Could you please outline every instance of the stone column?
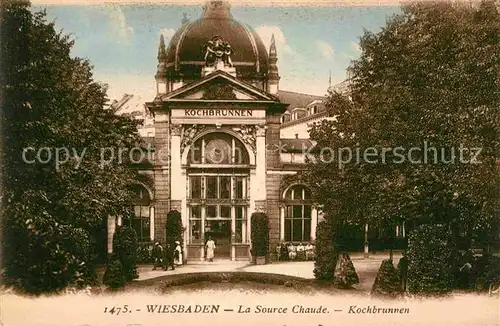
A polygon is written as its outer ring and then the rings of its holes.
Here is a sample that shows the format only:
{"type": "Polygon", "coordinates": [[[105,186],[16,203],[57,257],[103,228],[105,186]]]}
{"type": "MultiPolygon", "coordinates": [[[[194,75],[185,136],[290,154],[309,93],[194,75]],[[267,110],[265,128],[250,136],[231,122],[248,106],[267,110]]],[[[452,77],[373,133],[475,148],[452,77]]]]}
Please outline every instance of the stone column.
{"type": "MultiPolygon", "coordinates": [[[[181,141],[182,125],[175,124],[171,124],[170,128],[171,132],[170,151],[170,183],[171,205],[171,209],[177,208],[181,214],[182,224],[185,228],[187,225],[187,213],[183,208],[183,202],[185,202],[186,194],[186,178],[182,171],[182,164],[181,141]]],[[[186,257],[187,239],[186,235],[184,233],[182,246],[183,248],[183,258],[186,257]]]]}
{"type": "Polygon", "coordinates": [[[113,251],[112,245],[113,243],[113,238],[116,228],[116,218],[113,216],[108,216],[107,225],[107,250],[108,254],[111,254],[113,251]]]}
{"type": "Polygon", "coordinates": [[[155,224],[154,226],[155,217],[154,219],[155,210],[154,206],[151,206],[150,209],[150,238],[153,242],[155,239],[155,224]]]}
{"type": "Polygon", "coordinates": [[[236,224],[235,213],[235,208],[233,205],[231,208],[231,244],[230,242],[231,248],[231,260],[236,260],[236,249],[234,245],[236,238],[235,240],[236,231],[236,227],[235,222],[236,224]]]}
{"type": "Polygon", "coordinates": [[[203,246],[201,248],[201,253],[200,260],[203,261],[205,256],[205,225],[206,211],[205,206],[202,206],[201,209],[201,237],[203,246]]]}
{"type": "Polygon", "coordinates": [[[280,242],[284,242],[285,240],[285,207],[286,206],[282,205],[280,207],[280,242]]]}
{"type": "Polygon", "coordinates": [[[254,192],[255,196],[254,200],[266,200],[266,137],[266,126],[257,126],[256,133],[256,160],[255,181],[252,187],[257,186],[254,192]]]}
{"type": "MultiPolygon", "coordinates": [[[[180,147],[181,143],[181,137],[182,125],[171,125],[171,137],[170,160],[171,178],[170,182],[171,192],[171,200],[181,201],[186,193],[185,180],[182,176],[181,159],[181,151],[180,147]]],[[[185,217],[183,214],[183,218],[185,217]]]]}
{"type": "Polygon", "coordinates": [[[154,238],[164,244],[165,240],[165,226],[167,213],[170,209],[170,170],[169,166],[170,140],[170,132],[169,113],[160,110],[155,113],[154,123],[155,133],[154,174],[155,198],[155,217],[154,221],[155,225],[154,230],[154,238]]]}
{"type": "Polygon", "coordinates": [[[311,241],[315,241],[316,237],[316,229],[318,221],[318,211],[316,206],[312,206],[311,213],[311,224],[310,237],[311,241]]]}

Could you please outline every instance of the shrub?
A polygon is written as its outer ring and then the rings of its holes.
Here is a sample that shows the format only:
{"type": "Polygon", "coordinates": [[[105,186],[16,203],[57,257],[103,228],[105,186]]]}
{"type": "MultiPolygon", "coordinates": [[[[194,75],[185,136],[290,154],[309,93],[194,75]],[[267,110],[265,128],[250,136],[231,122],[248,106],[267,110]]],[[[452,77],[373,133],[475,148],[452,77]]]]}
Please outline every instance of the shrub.
{"type": "Polygon", "coordinates": [[[126,282],[123,268],[119,255],[113,254],[107,263],[106,268],[103,279],[103,283],[108,286],[114,289],[120,288],[124,286],[126,282]]]}
{"type": "Polygon", "coordinates": [[[477,291],[486,290],[490,284],[496,284],[500,279],[500,258],[486,253],[484,255],[476,259],[472,264],[474,266],[472,267],[475,286],[477,291]]]}
{"type": "Polygon", "coordinates": [[[334,284],[339,287],[346,288],[352,287],[351,285],[359,283],[359,278],[356,272],[353,264],[347,252],[342,252],[339,256],[335,269],[334,276],[334,284]]]}
{"type": "Polygon", "coordinates": [[[166,227],[166,242],[172,244],[176,241],[180,241],[182,245],[182,234],[183,230],[181,214],[178,210],[172,210],[167,214],[166,227]]]}
{"type": "Polygon", "coordinates": [[[251,215],[251,237],[252,251],[252,255],[258,257],[267,255],[269,246],[269,237],[268,220],[266,214],[261,212],[256,212],[251,215]]]}
{"type": "Polygon", "coordinates": [[[152,256],[152,250],[153,244],[151,243],[140,243],[137,248],[136,261],[140,264],[146,264],[153,263],[154,260],[152,256]]]}
{"type": "Polygon", "coordinates": [[[409,238],[408,257],[409,261],[408,272],[408,288],[410,293],[435,294],[441,294],[450,291],[454,282],[452,270],[452,249],[449,243],[449,233],[446,227],[441,225],[422,225],[411,233],[409,238]]]}
{"type": "Polygon", "coordinates": [[[334,237],[335,233],[333,225],[329,222],[325,221],[321,221],[317,226],[316,231],[316,239],[314,273],[315,278],[319,280],[324,280],[331,281],[334,277],[334,273],[337,261],[337,253],[335,249],[334,237]]]}
{"type": "Polygon", "coordinates": [[[134,229],[130,227],[126,226],[119,226],[116,230],[113,239],[113,251],[117,256],[121,263],[123,270],[123,272],[126,282],[128,282],[138,277],[136,267],[137,239],[136,233],[134,229]]]}
{"type": "Polygon", "coordinates": [[[396,296],[402,293],[402,290],[400,282],[400,278],[398,272],[394,266],[393,261],[389,259],[383,260],[379,269],[374,283],[372,287],[371,294],[375,296],[396,296]]]}
{"type": "Polygon", "coordinates": [[[67,247],[71,247],[73,263],[72,268],[73,277],[70,283],[79,288],[83,288],[95,282],[97,278],[96,269],[92,261],[90,237],[87,231],[81,228],[74,228],[67,226],[67,235],[64,242],[67,247]]]}
{"type": "Polygon", "coordinates": [[[3,231],[4,241],[4,282],[20,290],[34,294],[58,291],[71,284],[82,285],[88,284],[92,278],[93,272],[87,265],[90,259],[88,234],[83,230],[59,223],[47,213],[41,215],[34,212],[19,212],[12,214],[6,212],[3,231]]]}

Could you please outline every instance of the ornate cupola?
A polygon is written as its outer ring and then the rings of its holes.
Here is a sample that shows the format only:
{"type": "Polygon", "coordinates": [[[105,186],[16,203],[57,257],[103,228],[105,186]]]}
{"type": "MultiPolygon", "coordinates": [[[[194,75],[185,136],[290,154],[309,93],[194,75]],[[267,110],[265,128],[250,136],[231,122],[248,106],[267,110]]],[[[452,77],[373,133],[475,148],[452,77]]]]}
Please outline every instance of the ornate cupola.
{"type": "Polygon", "coordinates": [[[157,72],[155,76],[156,81],[157,85],[157,94],[163,94],[167,93],[167,77],[166,60],[167,54],[166,56],[166,51],[164,39],[164,35],[160,35],[160,42],[157,59],[158,59],[157,72]]]}
{"type": "Polygon", "coordinates": [[[266,90],[268,69],[268,54],[264,44],[254,29],[249,26],[234,19],[230,11],[231,5],[226,1],[206,1],[200,18],[190,21],[184,18],[182,24],[170,40],[166,52],[166,73],[169,85],[168,90],[170,92],[175,90],[182,86],[195,81],[214,72],[222,70],[236,78],[253,85],[262,90],[266,90]]]}
{"type": "Polygon", "coordinates": [[[271,41],[269,52],[269,58],[268,81],[268,87],[267,91],[272,94],[277,94],[279,87],[279,82],[280,78],[278,70],[277,61],[277,53],[274,35],[273,33],[271,41]]]}

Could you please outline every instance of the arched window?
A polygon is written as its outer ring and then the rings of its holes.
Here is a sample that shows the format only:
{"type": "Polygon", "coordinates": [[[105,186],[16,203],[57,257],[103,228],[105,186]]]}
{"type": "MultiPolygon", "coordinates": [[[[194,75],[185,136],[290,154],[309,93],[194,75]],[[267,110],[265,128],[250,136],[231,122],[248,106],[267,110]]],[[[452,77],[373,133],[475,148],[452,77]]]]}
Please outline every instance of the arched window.
{"type": "Polygon", "coordinates": [[[294,185],[287,190],[284,196],[285,201],[284,232],[285,232],[284,237],[285,241],[296,242],[301,242],[310,241],[311,233],[311,214],[312,208],[311,193],[309,189],[302,185],[294,185]]]}
{"type": "Polygon", "coordinates": [[[206,135],[195,141],[195,142],[190,149],[188,156],[188,163],[191,164],[238,165],[245,165],[249,164],[249,158],[248,153],[243,143],[234,137],[228,134],[219,132],[215,132],[206,135]]]}
{"type": "Polygon", "coordinates": [[[150,209],[151,199],[149,193],[145,187],[141,185],[134,186],[134,191],[135,195],[133,208],[132,206],[128,218],[124,219],[124,225],[127,225],[133,228],[136,232],[137,236],[137,240],[141,242],[145,242],[150,241],[150,231],[151,227],[150,222],[150,209]]]}

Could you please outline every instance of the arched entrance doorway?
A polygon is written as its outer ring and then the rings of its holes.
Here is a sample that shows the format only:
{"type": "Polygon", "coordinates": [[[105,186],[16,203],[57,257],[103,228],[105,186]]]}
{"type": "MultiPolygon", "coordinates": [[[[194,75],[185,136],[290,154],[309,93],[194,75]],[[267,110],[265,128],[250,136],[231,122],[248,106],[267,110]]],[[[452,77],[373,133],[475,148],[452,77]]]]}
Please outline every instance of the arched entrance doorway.
{"type": "Polygon", "coordinates": [[[230,134],[222,132],[211,132],[197,139],[189,149],[186,168],[187,180],[188,244],[190,248],[188,258],[203,259],[205,254],[204,245],[210,236],[216,242],[215,259],[232,259],[241,254],[242,250],[237,250],[248,243],[248,229],[249,187],[250,164],[248,151],[240,140],[230,134]]]}

